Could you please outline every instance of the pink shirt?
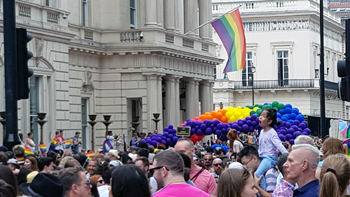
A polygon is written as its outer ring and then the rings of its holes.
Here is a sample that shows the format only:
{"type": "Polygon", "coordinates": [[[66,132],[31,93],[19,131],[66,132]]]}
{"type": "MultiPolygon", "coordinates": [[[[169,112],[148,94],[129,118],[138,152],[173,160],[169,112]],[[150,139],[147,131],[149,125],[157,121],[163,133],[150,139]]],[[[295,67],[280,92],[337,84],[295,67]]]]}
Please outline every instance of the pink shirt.
{"type": "Polygon", "coordinates": [[[196,175],[201,169],[202,168],[198,168],[198,169],[191,171],[190,178],[194,183],[196,187],[200,189],[209,194],[216,194],[216,188],[217,186],[215,180],[213,176],[209,171],[205,170],[200,173],[197,177],[192,180],[192,177],[196,175]]]}
{"type": "Polygon", "coordinates": [[[151,196],[154,197],[183,197],[187,196],[204,197],[210,197],[208,194],[197,188],[189,184],[185,183],[181,184],[172,184],[165,187],[153,195],[151,196]]]}

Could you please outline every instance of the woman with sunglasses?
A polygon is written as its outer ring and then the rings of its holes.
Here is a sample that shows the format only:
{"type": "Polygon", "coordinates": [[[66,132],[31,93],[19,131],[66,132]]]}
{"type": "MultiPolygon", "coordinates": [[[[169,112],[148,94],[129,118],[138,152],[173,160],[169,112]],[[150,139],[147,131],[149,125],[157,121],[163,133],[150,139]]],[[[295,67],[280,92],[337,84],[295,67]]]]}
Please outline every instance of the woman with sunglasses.
{"type": "Polygon", "coordinates": [[[94,175],[90,177],[90,181],[93,182],[97,185],[97,187],[104,185],[104,181],[101,175],[94,175]]]}
{"type": "Polygon", "coordinates": [[[218,182],[217,191],[217,197],[255,197],[258,192],[258,191],[254,186],[254,180],[252,174],[245,168],[241,169],[228,169],[224,171],[223,172],[220,177],[218,182]]]}

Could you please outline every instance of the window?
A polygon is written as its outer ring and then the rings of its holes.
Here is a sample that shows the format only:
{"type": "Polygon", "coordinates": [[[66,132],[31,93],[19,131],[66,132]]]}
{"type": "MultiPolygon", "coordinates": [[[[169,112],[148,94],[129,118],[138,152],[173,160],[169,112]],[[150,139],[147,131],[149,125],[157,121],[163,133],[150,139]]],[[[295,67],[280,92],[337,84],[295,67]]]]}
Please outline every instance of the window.
{"type": "Polygon", "coordinates": [[[82,0],[82,25],[84,26],[88,26],[88,21],[89,23],[88,18],[88,0],[82,0]]]}
{"type": "Polygon", "coordinates": [[[247,52],[246,55],[246,66],[244,70],[242,72],[242,86],[250,86],[252,85],[253,75],[252,71],[251,69],[253,65],[252,52],[247,52]]]}
{"type": "Polygon", "coordinates": [[[132,29],[136,28],[136,0],[130,0],[130,26],[132,29]]]}
{"type": "Polygon", "coordinates": [[[214,80],[217,79],[217,69],[215,65],[214,70],[214,80]]]}
{"type": "Polygon", "coordinates": [[[48,6],[52,6],[52,1],[50,0],[46,0],[45,3],[46,1],[45,5],[48,6]]]}
{"type": "Polygon", "coordinates": [[[289,71],[288,67],[289,63],[289,58],[288,53],[289,55],[288,51],[277,51],[277,57],[278,75],[278,82],[279,86],[283,86],[288,85],[289,71]]]}

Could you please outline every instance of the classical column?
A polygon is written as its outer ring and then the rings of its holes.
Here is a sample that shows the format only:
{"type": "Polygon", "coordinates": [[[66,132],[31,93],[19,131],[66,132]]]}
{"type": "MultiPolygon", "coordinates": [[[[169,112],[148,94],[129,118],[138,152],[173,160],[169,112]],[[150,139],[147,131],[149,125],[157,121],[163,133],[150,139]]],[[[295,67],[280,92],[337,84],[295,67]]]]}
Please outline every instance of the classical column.
{"type": "Polygon", "coordinates": [[[200,84],[200,94],[201,108],[201,112],[202,114],[206,112],[210,112],[212,107],[210,107],[210,101],[211,97],[210,93],[210,89],[211,83],[210,85],[209,81],[202,81],[200,84]]]}
{"type": "Polygon", "coordinates": [[[157,97],[158,95],[157,104],[158,108],[157,112],[160,113],[160,117],[158,118],[162,119],[158,122],[158,132],[163,133],[163,120],[164,122],[163,113],[163,107],[162,84],[162,79],[163,75],[158,75],[157,80],[158,78],[157,83],[158,83],[157,86],[157,92],[158,90],[157,97]]]}
{"type": "Polygon", "coordinates": [[[148,27],[157,27],[158,23],[157,22],[157,0],[146,0],[146,17],[145,26],[148,27]]]}
{"type": "Polygon", "coordinates": [[[176,94],[175,85],[176,81],[175,77],[171,76],[166,76],[165,79],[166,92],[165,93],[165,113],[164,117],[165,121],[164,124],[167,126],[171,124],[175,126],[177,126],[176,123],[176,94]]]}
{"type": "MultiPolygon", "coordinates": [[[[209,21],[210,21],[211,17],[212,17],[211,13],[211,7],[210,7],[208,2],[211,2],[211,0],[200,0],[199,3],[199,25],[201,25],[209,21]]],[[[199,29],[199,36],[204,39],[209,39],[210,37],[210,24],[207,24],[199,29]]]]}
{"type": "Polygon", "coordinates": [[[187,81],[186,86],[186,119],[190,119],[198,116],[199,114],[199,93],[198,89],[199,81],[200,79],[191,78],[187,81]]]}
{"type": "Polygon", "coordinates": [[[157,17],[158,27],[159,27],[163,28],[164,26],[164,4],[163,0],[157,0],[157,17]]]}
{"type": "MultiPolygon", "coordinates": [[[[185,0],[184,3],[184,33],[186,33],[196,28],[196,24],[198,24],[197,10],[198,8],[197,4],[197,0],[185,0]]],[[[197,31],[195,31],[188,34],[189,35],[194,35],[196,34],[195,32],[197,31]]]]}
{"type": "Polygon", "coordinates": [[[213,88],[215,84],[214,85],[214,81],[210,81],[209,89],[210,93],[210,102],[209,100],[210,104],[210,109],[212,110],[216,110],[214,109],[213,100],[213,88]]]}
{"type": "Polygon", "coordinates": [[[146,76],[147,80],[147,127],[148,131],[152,131],[155,130],[155,123],[152,121],[153,117],[153,113],[161,113],[159,112],[158,111],[158,90],[157,92],[158,86],[158,75],[156,74],[143,74],[146,76]]]}
{"type": "Polygon", "coordinates": [[[164,0],[164,28],[167,30],[175,30],[175,0],[164,0]]]}
{"type": "Polygon", "coordinates": [[[176,120],[175,124],[178,125],[179,125],[183,122],[180,119],[180,78],[182,77],[176,77],[175,80],[175,106],[176,120]]]}

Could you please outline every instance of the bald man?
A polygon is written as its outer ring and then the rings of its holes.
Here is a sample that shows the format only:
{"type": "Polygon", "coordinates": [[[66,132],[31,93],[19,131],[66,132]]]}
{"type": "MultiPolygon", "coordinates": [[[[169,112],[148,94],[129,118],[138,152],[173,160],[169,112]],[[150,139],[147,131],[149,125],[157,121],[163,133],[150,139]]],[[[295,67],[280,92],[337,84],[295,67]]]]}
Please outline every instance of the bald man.
{"type": "Polygon", "coordinates": [[[294,197],[318,197],[319,191],[319,180],[315,178],[315,174],[320,157],[318,149],[308,144],[300,144],[292,146],[292,150],[283,166],[284,170],[284,174],[288,179],[292,180],[297,183],[299,188],[294,191],[294,197]]]}
{"type": "Polygon", "coordinates": [[[223,161],[219,158],[217,158],[213,160],[213,164],[212,164],[214,171],[214,173],[212,173],[215,179],[216,183],[218,183],[219,176],[220,176],[224,169],[223,161]]]}
{"type": "Polygon", "coordinates": [[[204,191],[212,196],[216,196],[216,183],[214,178],[212,174],[208,171],[203,168],[202,168],[195,164],[193,160],[193,156],[195,152],[194,144],[193,143],[190,139],[186,138],[180,138],[177,142],[174,148],[176,152],[182,152],[188,156],[191,160],[191,168],[190,179],[196,186],[198,188],[204,191]]]}

